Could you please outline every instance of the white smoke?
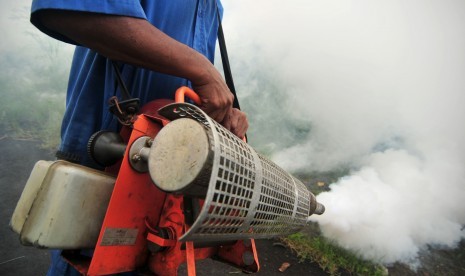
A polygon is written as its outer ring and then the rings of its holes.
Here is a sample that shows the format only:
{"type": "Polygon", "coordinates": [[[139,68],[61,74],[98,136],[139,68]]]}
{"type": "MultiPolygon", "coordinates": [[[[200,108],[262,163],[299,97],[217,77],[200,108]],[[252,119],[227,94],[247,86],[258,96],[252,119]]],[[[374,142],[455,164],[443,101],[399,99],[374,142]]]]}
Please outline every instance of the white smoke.
{"type": "Polygon", "coordinates": [[[464,177],[462,169],[453,164],[454,160],[448,160],[449,164],[443,164],[444,159],[436,160],[427,160],[416,157],[403,150],[387,150],[370,156],[366,160],[367,165],[352,175],[341,179],[336,183],[331,185],[331,191],[320,194],[317,199],[327,206],[327,211],[325,215],[317,218],[322,230],[326,236],[336,240],[342,246],[353,250],[365,257],[374,260],[390,263],[397,261],[414,262],[417,254],[426,244],[454,247],[465,235],[462,226],[465,221],[465,217],[463,213],[463,204],[465,197],[462,186],[464,177]]]}
{"type": "MultiPolygon", "coordinates": [[[[281,107],[289,117],[307,120],[312,125],[306,139],[294,141],[294,145],[281,149],[272,157],[278,164],[291,171],[330,171],[345,167],[352,168],[352,173],[331,185],[331,191],[320,194],[318,198],[326,207],[326,214],[314,217],[320,224],[324,235],[370,259],[387,263],[398,261],[413,262],[419,251],[429,245],[452,247],[465,237],[465,126],[462,120],[465,116],[465,36],[465,2],[459,0],[395,1],[265,1],[223,0],[226,11],[224,24],[232,60],[233,72],[237,72],[238,91],[248,99],[261,92],[253,92],[258,87],[256,78],[242,73],[260,70],[273,77],[266,81],[284,83],[286,98],[281,107]]],[[[271,121],[280,114],[268,114],[271,121]]],[[[255,116],[253,109],[249,108],[249,116],[255,116]]]]}

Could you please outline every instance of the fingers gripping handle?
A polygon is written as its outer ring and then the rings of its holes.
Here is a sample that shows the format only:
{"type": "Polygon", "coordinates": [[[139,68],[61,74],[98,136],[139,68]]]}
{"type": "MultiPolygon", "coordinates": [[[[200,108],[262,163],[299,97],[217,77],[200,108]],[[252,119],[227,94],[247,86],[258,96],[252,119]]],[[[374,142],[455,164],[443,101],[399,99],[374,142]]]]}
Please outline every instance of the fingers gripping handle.
{"type": "MultiPolygon", "coordinates": [[[[192,100],[197,106],[200,106],[201,104],[201,100],[199,95],[194,91],[190,88],[185,86],[181,86],[183,87],[178,88],[175,93],[175,102],[178,103],[183,103],[185,102],[185,98],[186,96],[192,100]]],[[[242,139],[243,141],[247,142],[247,139],[245,135],[242,139]]]]}

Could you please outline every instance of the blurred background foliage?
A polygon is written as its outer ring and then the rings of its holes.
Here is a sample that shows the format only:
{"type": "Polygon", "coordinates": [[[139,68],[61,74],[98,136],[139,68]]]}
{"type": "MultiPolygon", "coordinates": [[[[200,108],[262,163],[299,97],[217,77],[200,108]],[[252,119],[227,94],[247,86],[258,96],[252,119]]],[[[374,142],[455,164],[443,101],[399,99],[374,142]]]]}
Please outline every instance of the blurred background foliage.
{"type": "Polygon", "coordinates": [[[59,42],[47,40],[43,43],[38,37],[30,35],[44,51],[28,51],[29,46],[22,49],[23,55],[18,55],[17,51],[6,52],[0,58],[0,62],[5,65],[0,76],[0,136],[18,139],[26,139],[39,140],[44,148],[54,149],[58,145],[60,137],[60,126],[65,106],[65,95],[69,69],[69,63],[71,56],[59,42]]]}

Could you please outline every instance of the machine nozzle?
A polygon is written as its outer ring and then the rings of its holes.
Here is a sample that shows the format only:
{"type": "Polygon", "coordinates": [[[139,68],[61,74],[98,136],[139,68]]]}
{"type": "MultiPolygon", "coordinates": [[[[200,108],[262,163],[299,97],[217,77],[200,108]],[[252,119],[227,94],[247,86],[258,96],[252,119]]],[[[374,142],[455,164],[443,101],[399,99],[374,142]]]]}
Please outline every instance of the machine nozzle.
{"type": "Polygon", "coordinates": [[[317,201],[315,195],[312,193],[310,193],[310,211],[309,216],[314,215],[312,214],[321,215],[325,212],[325,206],[317,201]]]}
{"type": "Polygon", "coordinates": [[[319,203],[317,203],[317,205],[313,214],[322,215],[325,211],[325,206],[323,204],[319,203]]]}

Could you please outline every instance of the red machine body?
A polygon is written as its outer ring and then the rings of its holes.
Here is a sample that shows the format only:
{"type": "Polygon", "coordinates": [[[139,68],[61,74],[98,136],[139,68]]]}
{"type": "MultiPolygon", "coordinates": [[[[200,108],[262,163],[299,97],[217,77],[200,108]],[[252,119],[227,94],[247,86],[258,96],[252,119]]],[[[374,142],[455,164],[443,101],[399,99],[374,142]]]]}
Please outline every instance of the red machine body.
{"type": "MultiPolygon", "coordinates": [[[[212,246],[198,245],[191,242],[181,242],[177,239],[182,236],[189,227],[190,213],[185,207],[193,201],[202,204],[201,200],[197,199],[187,198],[181,195],[168,194],[162,191],[154,185],[148,173],[141,173],[134,169],[129,162],[131,157],[129,153],[132,144],[141,137],[149,137],[154,138],[157,134],[169,121],[158,115],[157,110],[172,101],[158,100],[144,106],[131,127],[127,127],[122,130],[121,134],[127,143],[126,151],[123,158],[119,164],[106,169],[117,175],[116,182],[92,257],[84,257],[76,251],[63,251],[63,255],[77,270],[86,275],[105,275],[141,269],[157,275],[177,275],[178,266],[187,261],[188,275],[195,275],[195,260],[209,258],[214,258],[231,264],[248,272],[257,272],[259,268],[258,258],[255,246],[254,240],[228,242],[227,244],[216,244],[212,246]]],[[[178,100],[182,100],[182,94],[178,100]]]]}

